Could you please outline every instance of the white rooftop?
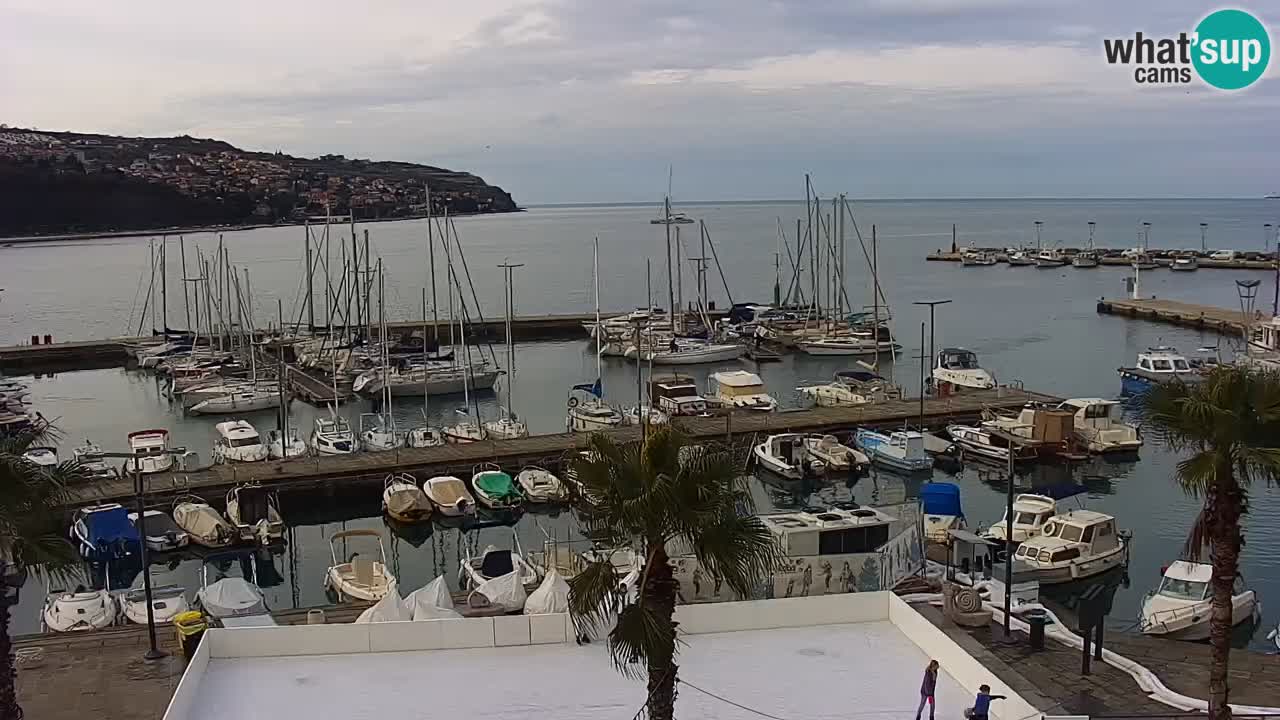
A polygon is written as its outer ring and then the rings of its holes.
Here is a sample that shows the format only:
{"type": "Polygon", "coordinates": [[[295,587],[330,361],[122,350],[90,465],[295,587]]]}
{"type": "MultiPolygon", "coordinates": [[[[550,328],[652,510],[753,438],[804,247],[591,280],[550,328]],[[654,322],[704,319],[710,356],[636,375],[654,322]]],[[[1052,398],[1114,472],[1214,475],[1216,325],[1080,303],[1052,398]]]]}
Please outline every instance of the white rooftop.
{"type": "Polygon", "coordinates": [[[714,373],[712,377],[717,383],[732,387],[745,387],[762,385],[764,383],[758,375],[742,370],[735,370],[733,371],[723,371],[714,373]]]}
{"type": "MultiPolygon", "coordinates": [[[[429,717],[476,717],[488,720],[633,718],[645,702],[645,682],[623,677],[612,667],[604,639],[577,646],[564,614],[408,622],[209,630],[176,691],[164,720],[210,720],[228,718],[334,717],[349,720],[429,717]]],[[[891,593],[857,593],[804,598],[681,606],[677,612],[685,644],[680,647],[677,717],[741,719],[759,718],[731,702],[783,718],[848,718],[851,712],[868,719],[911,717],[917,705],[922,671],[931,657],[942,663],[937,685],[938,717],[958,717],[983,682],[1009,697],[992,717],[1014,720],[1037,713],[934,626],[891,593]]]]}

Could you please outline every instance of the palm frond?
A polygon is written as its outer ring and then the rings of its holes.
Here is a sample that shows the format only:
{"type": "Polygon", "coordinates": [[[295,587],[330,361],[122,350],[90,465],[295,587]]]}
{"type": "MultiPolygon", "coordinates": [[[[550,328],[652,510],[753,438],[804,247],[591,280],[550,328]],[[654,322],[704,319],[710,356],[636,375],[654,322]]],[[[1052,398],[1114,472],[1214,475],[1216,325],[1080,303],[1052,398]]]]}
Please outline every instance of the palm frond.
{"type": "Polygon", "coordinates": [[[1202,507],[1195,517],[1184,543],[1183,554],[1187,559],[1193,562],[1200,562],[1209,543],[1208,523],[1205,509],[1202,507]]]}
{"type": "Polygon", "coordinates": [[[1203,497],[1213,485],[1217,478],[1219,468],[1224,460],[1218,451],[1206,449],[1198,452],[1178,462],[1175,475],[1178,482],[1187,493],[1194,497],[1203,497]]]}
{"type": "Polygon", "coordinates": [[[609,635],[609,646],[612,660],[615,666],[623,675],[633,679],[642,678],[648,670],[648,661],[652,658],[668,658],[675,654],[677,637],[675,623],[671,617],[642,604],[633,604],[626,607],[619,613],[617,623],[609,635]]]}
{"type": "Polygon", "coordinates": [[[610,562],[606,560],[589,563],[581,572],[568,580],[569,588],[568,602],[570,614],[579,630],[598,630],[611,617],[622,609],[618,592],[618,579],[616,571],[610,562]]]}
{"type": "Polygon", "coordinates": [[[778,568],[783,556],[774,536],[756,516],[723,515],[718,522],[705,528],[694,539],[693,549],[700,565],[711,577],[723,579],[724,583],[741,598],[750,598],[755,587],[778,568]]]}

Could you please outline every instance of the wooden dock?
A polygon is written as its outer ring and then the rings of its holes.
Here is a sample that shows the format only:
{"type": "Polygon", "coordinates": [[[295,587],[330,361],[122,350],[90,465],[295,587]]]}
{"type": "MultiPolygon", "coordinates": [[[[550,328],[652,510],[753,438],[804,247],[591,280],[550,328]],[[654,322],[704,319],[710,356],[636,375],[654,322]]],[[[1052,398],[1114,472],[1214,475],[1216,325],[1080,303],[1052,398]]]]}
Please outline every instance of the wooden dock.
{"type": "Polygon", "coordinates": [[[318,377],[295,365],[289,365],[287,374],[289,389],[293,396],[315,406],[335,405],[340,404],[354,397],[349,387],[345,390],[340,387],[335,391],[333,384],[325,379],[318,377]]]}
{"type": "MultiPolygon", "coordinates": [[[[1151,298],[1147,299],[1100,299],[1096,307],[1099,314],[1117,315],[1156,322],[1213,331],[1227,335],[1242,336],[1246,329],[1244,319],[1240,310],[1187,303],[1172,300],[1151,298]]],[[[1258,310],[1250,322],[1259,322],[1268,319],[1258,310]]]]}
{"type": "MultiPolygon", "coordinates": [[[[158,502],[191,492],[213,503],[237,483],[254,482],[277,489],[313,489],[360,484],[379,487],[388,473],[409,472],[423,476],[442,475],[470,476],[475,465],[491,461],[513,471],[530,464],[557,469],[566,454],[587,444],[587,434],[560,433],[503,441],[487,441],[430,448],[305,458],[249,464],[215,466],[191,472],[158,474],[144,478],[149,501],[158,502]]],[[[733,440],[786,432],[843,432],[856,427],[894,428],[920,423],[920,400],[915,398],[847,408],[822,408],[774,413],[737,412],[718,418],[677,418],[677,427],[697,440],[733,440]]],[[[1053,396],[1011,388],[1000,388],[924,400],[923,422],[927,426],[978,420],[985,408],[1015,410],[1030,402],[1057,402],[1053,396]]],[[[134,497],[132,480],[127,478],[72,488],[71,507],[102,502],[119,501],[134,497]]],[[[640,427],[625,427],[606,432],[617,441],[639,440],[640,427]]]]}
{"type": "MultiPolygon", "coordinates": [[[[1276,266],[1275,260],[1214,260],[1206,258],[1198,258],[1198,268],[1205,269],[1249,270],[1273,270],[1276,266]]],[[[1124,267],[1131,266],[1132,260],[1117,254],[1111,255],[1101,254],[1098,259],[1099,265],[1124,267]]],[[[961,262],[963,252],[939,252],[926,254],[926,261],[947,262],[961,262]]],[[[974,248],[983,252],[996,253],[998,263],[1007,263],[1007,257],[1004,248],[974,248]]],[[[1153,261],[1164,268],[1172,265],[1173,259],[1157,257],[1153,261]]],[[[1069,257],[1078,251],[1068,248],[1063,251],[1069,257]]],[[[1116,251],[1098,250],[1099,254],[1116,251]]]]}

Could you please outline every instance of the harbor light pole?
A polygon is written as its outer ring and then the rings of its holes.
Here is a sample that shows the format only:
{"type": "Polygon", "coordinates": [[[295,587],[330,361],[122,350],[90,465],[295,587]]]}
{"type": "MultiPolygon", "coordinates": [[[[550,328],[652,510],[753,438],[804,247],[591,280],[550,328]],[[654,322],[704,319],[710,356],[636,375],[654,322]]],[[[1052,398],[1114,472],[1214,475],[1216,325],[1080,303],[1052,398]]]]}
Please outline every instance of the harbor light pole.
{"type": "Polygon", "coordinates": [[[144,593],[146,602],[149,648],[142,658],[147,661],[156,661],[168,655],[157,647],[152,588],[149,567],[145,512],[144,488],[139,460],[166,455],[173,456],[181,456],[187,453],[185,446],[176,448],[155,448],[141,453],[110,453],[100,452],[83,455],[85,460],[96,460],[108,458],[118,458],[135,461],[127,464],[133,474],[136,511],[138,516],[137,527],[140,538],[140,554],[144,583],[144,593]]]}
{"type": "Polygon", "coordinates": [[[1272,231],[1271,233],[1272,223],[1264,223],[1264,237],[1263,250],[1265,251],[1269,249],[1271,242],[1272,231]]]}
{"type": "Polygon", "coordinates": [[[1202,222],[1198,225],[1200,225],[1201,236],[1202,246],[1202,252],[1207,252],[1207,244],[1206,235],[1207,231],[1208,223],[1202,222]]]}
{"type": "MultiPolygon", "coordinates": [[[[928,346],[929,362],[931,363],[936,361],[934,342],[935,336],[934,328],[935,312],[936,305],[948,304],[952,302],[951,298],[946,300],[920,301],[916,301],[911,304],[916,305],[929,307],[929,342],[928,346]]],[[[922,353],[924,352],[922,346],[922,353]]]]}

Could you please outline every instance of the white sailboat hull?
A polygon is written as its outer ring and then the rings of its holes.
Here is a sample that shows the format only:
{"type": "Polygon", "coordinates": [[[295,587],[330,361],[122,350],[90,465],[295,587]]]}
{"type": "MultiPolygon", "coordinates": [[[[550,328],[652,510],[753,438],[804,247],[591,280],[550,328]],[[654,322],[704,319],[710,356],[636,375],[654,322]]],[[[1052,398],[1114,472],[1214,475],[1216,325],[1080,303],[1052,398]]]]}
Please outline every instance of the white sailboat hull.
{"type": "Polygon", "coordinates": [[[674,352],[646,352],[644,359],[651,362],[655,365],[691,365],[731,361],[740,358],[744,350],[740,345],[722,344],[693,349],[681,350],[674,352]]]}

